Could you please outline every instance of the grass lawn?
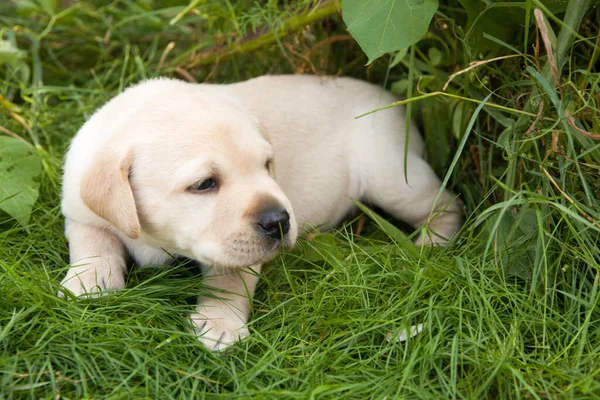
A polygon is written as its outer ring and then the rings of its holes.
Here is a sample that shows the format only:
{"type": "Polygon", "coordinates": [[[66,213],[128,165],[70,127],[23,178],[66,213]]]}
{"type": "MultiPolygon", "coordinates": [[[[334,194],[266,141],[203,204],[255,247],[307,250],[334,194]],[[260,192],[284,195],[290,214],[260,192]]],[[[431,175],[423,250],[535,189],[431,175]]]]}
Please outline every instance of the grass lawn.
{"type": "Polygon", "coordinates": [[[295,2],[199,1],[192,10],[176,0],[121,1],[11,1],[0,3],[0,137],[19,136],[41,157],[41,186],[31,217],[18,221],[0,213],[0,398],[296,398],[300,399],[369,398],[600,398],[600,313],[598,309],[600,252],[600,83],[599,10],[593,8],[574,26],[563,7],[547,8],[536,1],[479,10],[474,6],[466,10],[456,2],[443,2],[426,37],[405,54],[385,56],[366,67],[367,58],[348,33],[339,12],[327,12],[307,25],[252,48],[234,44],[253,42],[252,29],[273,33],[294,15],[307,19],[309,0],[295,2]],[[466,223],[459,237],[446,248],[414,248],[406,237],[413,233],[393,226],[385,219],[353,220],[333,232],[313,236],[266,266],[255,300],[249,337],[221,356],[207,351],[185,327],[198,295],[209,292],[195,266],[188,263],[131,269],[126,289],[97,299],[64,300],[55,295],[68,266],[68,250],[59,206],[62,158],[73,135],[94,110],[129,85],[151,77],[168,76],[201,82],[232,82],[269,73],[311,73],[353,76],[387,87],[410,101],[410,113],[422,125],[432,165],[465,203],[466,223]],[[404,328],[423,323],[423,332],[404,342],[393,340],[404,328]],[[541,33],[532,7],[542,5],[549,34],[541,33]],[[554,72],[544,39],[553,47],[554,72]],[[443,90],[445,94],[421,98],[424,94],[443,90]],[[471,61],[485,61],[466,70],[471,61]]]}

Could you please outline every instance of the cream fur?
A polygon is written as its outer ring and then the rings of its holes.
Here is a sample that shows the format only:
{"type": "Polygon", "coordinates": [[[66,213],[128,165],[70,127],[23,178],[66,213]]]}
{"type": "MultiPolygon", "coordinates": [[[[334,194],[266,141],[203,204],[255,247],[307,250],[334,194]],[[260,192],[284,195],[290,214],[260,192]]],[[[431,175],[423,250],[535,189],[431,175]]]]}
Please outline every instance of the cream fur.
{"type": "Polygon", "coordinates": [[[268,244],[256,233],[256,214],[267,198],[289,211],[291,228],[284,241],[286,246],[293,247],[299,230],[331,227],[355,208],[352,198],[370,202],[417,228],[425,223],[433,233],[416,241],[442,245],[460,229],[460,203],[446,190],[432,213],[433,203],[441,183],[423,157],[423,143],[413,125],[408,150],[408,184],[404,178],[403,160],[405,137],[405,118],[402,108],[393,108],[358,119],[354,117],[397,100],[374,85],[352,79],[308,76],[266,76],[231,85],[192,84],[166,79],[149,80],[126,90],[95,113],[77,133],[66,156],[62,205],[71,255],[71,267],[61,285],[76,295],[124,287],[125,256],[128,252],[139,265],[168,262],[172,253],[198,260],[205,265],[209,285],[235,294],[220,294],[226,299],[202,298],[192,320],[200,340],[210,348],[220,350],[249,334],[246,326],[260,265],[275,256],[281,247],[268,244]],[[189,186],[216,175],[221,182],[217,192],[198,194],[187,191],[189,186]],[[273,169],[264,168],[266,161],[273,158],[273,169]]]}

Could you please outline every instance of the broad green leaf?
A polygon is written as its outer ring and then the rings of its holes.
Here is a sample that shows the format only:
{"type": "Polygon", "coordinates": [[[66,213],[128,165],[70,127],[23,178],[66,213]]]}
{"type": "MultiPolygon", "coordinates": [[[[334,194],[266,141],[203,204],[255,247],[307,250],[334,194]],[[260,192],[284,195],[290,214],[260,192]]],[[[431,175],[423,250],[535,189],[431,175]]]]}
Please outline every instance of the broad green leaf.
{"type": "Polygon", "coordinates": [[[428,29],[432,18],[438,7],[438,0],[342,0],[342,15],[349,31],[359,44],[368,57],[368,63],[372,62],[383,54],[396,51],[400,49],[407,48],[421,39],[428,29]]]}
{"type": "Polygon", "coordinates": [[[29,221],[30,215],[39,193],[40,177],[42,170],[41,160],[36,152],[25,143],[10,137],[0,136],[0,209],[4,211],[25,226],[29,221]]]}

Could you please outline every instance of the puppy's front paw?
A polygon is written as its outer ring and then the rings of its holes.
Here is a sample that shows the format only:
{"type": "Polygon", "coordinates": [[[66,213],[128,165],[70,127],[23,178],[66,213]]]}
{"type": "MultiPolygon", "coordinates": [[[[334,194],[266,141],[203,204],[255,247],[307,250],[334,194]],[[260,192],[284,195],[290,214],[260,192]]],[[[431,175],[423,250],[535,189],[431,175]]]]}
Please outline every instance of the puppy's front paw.
{"type": "MultiPolygon", "coordinates": [[[[97,297],[102,291],[111,290],[117,290],[125,287],[125,282],[124,275],[121,271],[110,268],[101,268],[90,265],[75,267],[70,268],[65,277],[61,283],[62,288],[71,292],[76,296],[84,296],[97,297]]],[[[64,297],[64,291],[60,290],[58,295],[64,297]]]]}
{"type": "Polygon", "coordinates": [[[194,331],[202,343],[209,349],[215,351],[221,351],[238,341],[243,339],[249,336],[249,330],[245,325],[245,321],[240,318],[231,312],[226,312],[221,315],[215,315],[211,316],[207,314],[215,314],[212,309],[210,312],[196,313],[191,315],[194,331]]]}

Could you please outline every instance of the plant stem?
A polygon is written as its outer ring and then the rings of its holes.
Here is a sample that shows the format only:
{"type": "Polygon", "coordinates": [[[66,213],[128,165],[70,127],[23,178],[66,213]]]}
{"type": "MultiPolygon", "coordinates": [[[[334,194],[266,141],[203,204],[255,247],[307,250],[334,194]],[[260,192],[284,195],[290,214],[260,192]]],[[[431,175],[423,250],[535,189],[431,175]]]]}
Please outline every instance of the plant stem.
{"type": "MultiPolygon", "coordinates": [[[[559,75],[566,61],[565,56],[573,41],[576,35],[582,20],[589,7],[589,0],[571,0],[568,4],[564,20],[559,34],[557,40],[557,45],[555,51],[556,61],[559,73],[559,75]]],[[[539,91],[535,88],[530,95],[526,107],[526,111],[530,112],[536,108],[540,100],[538,97],[539,91]]],[[[542,74],[547,80],[555,85],[561,84],[556,82],[551,70],[551,65],[548,61],[543,68],[542,74]]],[[[553,16],[551,12],[538,0],[534,0],[535,4],[548,16],[553,16]]],[[[528,122],[522,119],[518,122],[528,122]]]]}
{"type": "MultiPolygon", "coordinates": [[[[565,56],[569,48],[570,48],[585,14],[588,11],[590,0],[570,0],[568,4],[566,12],[560,32],[557,39],[556,56],[557,65],[560,72],[566,61],[565,56]]],[[[543,70],[543,76],[549,80],[553,80],[550,69],[550,64],[546,63],[543,70]]],[[[546,15],[552,15],[548,9],[538,0],[535,0],[536,5],[543,10],[546,15]]]]}
{"type": "MultiPolygon", "coordinates": [[[[360,115],[354,118],[360,118],[373,113],[390,108],[403,105],[406,105],[412,102],[436,96],[443,96],[474,103],[481,105],[482,101],[445,92],[438,91],[429,93],[409,98],[405,100],[400,100],[390,104],[370,111],[360,115]]],[[[507,112],[532,117],[536,117],[536,114],[503,106],[497,104],[486,102],[485,106],[501,110],[507,112]]],[[[552,120],[553,119],[545,118],[544,119],[552,120]]]]}
{"type": "Polygon", "coordinates": [[[308,10],[303,14],[293,16],[286,20],[279,28],[274,31],[270,31],[267,27],[257,29],[257,31],[246,36],[237,43],[233,44],[231,48],[227,49],[227,45],[222,44],[215,47],[194,57],[186,67],[194,67],[213,64],[216,62],[226,59],[235,54],[245,54],[273,43],[283,36],[296,31],[307,25],[324,19],[340,11],[341,0],[326,0],[314,8],[308,10]]]}

